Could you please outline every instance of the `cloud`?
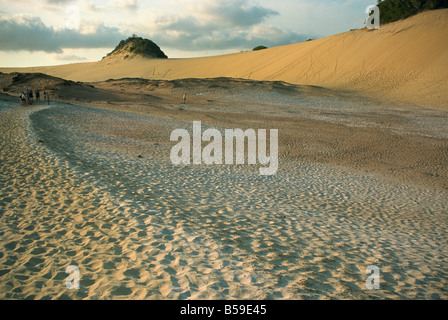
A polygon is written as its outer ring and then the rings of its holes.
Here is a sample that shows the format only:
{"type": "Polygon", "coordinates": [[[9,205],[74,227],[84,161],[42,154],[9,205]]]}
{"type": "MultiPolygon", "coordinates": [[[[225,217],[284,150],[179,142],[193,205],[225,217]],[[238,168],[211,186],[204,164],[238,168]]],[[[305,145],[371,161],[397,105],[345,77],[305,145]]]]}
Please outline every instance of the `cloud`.
{"type": "Polygon", "coordinates": [[[168,32],[158,33],[150,37],[160,46],[180,49],[188,51],[215,50],[238,49],[250,49],[258,45],[265,45],[269,47],[301,42],[310,38],[310,35],[304,35],[274,27],[269,25],[262,24],[245,30],[236,30],[232,29],[220,30],[207,30],[201,29],[191,33],[187,33],[181,30],[171,30],[168,32]]]}
{"type": "Polygon", "coordinates": [[[242,26],[242,27],[255,25],[262,22],[270,16],[276,15],[280,14],[275,11],[250,2],[245,0],[231,0],[223,1],[213,0],[204,3],[203,5],[198,6],[199,13],[213,21],[222,25],[235,26],[242,26]]]}
{"type": "Polygon", "coordinates": [[[257,45],[276,46],[304,41],[312,37],[292,31],[272,26],[264,22],[270,17],[278,15],[278,12],[261,6],[251,1],[243,0],[229,0],[225,1],[213,0],[198,0],[188,5],[185,14],[177,15],[158,13],[143,23],[140,30],[151,30],[148,36],[160,46],[188,51],[242,49],[250,49],[257,45]]]}
{"type": "Polygon", "coordinates": [[[96,14],[101,12],[101,11],[105,9],[101,6],[98,6],[94,4],[90,1],[86,0],[81,0],[77,2],[78,7],[79,5],[80,11],[84,11],[91,12],[96,14]]]}
{"type": "Polygon", "coordinates": [[[117,28],[110,27],[100,24],[90,28],[88,33],[84,32],[82,28],[80,31],[65,29],[56,30],[52,27],[49,27],[44,24],[39,17],[21,16],[6,17],[0,17],[0,50],[5,51],[16,51],[20,50],[39,51],[62,53],[62,48],[106,48],[115,46],[125,36],[119,32],[117,28]]]}
{"type": "MultiPolygon", "coordinates": [[[[121,29],[108,26],[101,22],[92,22],[92,20],[82,20],[79,29],[57,29],[51,25],[46,24],[38,17],[19,15],[8,16],[0,15],[0,51],[16,51],[20,50],[62,53],[63,49],[76,48],[113,48],[122,40],[134,33],[152,40],[162,48],[194,52],[217,50],[247,50],[259,45],[271,47],[304,41],[315,36],[268,24],[269,19],[273,17],[278,18],[278,12],[251,0],[169,0],[165,8],[172,9],[177,5],[176,10],[167,11],[151,8],[141,8],[137,0],[116,0],[107,4],[101,3],[91,4],[86,0],[78,0],[76,3],[84,13],[81,18],[91,18],[101,21],[107,20],[109,25],[116,23],[121,29]],[[123,9],[113,11],[117,6],[123,9]]],[[[45,0],[54,4],[68,4],[71,0],[45,0]]],[[[46,23],[50,21],[60,23],[56,20],[46,19],[46,23]]],[[[62,20],[65,12],[61,12],[62,20]]]]}
{"type": "Polygon", "coordinates": [[[54,58],[56,58],[56,60],[67,61],[86,61],[87,59],[86,57],[82,57],[75,55],[58,55],[54,58]]]}
{"type": "Polygon", "coordinates": [[[46,0],[47,3],[54,5],[58,5],[67,4],[74,1],[75,0],[46,0]]]}
{"type": "Polygon", "coordinates": [[[109,3],[111,5],[116,8],[120,9],[124,9],[128,10],[133,11],[137,10],[138,6],[138,1],[136,0],[115,0],[109,3]]]}

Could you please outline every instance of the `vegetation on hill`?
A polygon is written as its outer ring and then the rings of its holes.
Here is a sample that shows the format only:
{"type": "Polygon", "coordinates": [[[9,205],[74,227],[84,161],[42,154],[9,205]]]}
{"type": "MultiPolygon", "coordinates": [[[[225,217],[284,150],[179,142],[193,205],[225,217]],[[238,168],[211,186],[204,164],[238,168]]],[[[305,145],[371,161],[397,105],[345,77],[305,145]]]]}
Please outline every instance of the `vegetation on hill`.
{"type": "Polygon", "coordinates": [[[428,10],[443,8],[448,8],[448,0],[383,0],[379,0],[378,5],[381,15],[381,23],[388,23],[404,19],[423,11],[428,10]]]}
{"type": "Polygon", "coordinates": [[[116,47],[109,55],[122,50],[123,49],[127,48],[130,54],[140,55],[145,57],[154,58],[161,58],[165,59],[168,58],[160,48],[159,46],[152,41],[144,38],[134,35],[125,40],[120,41],[120,42],[116,47]]]}
{"type": "Polygon", "coordinates": [[[267,47],[265,46],[259,45],[261,46],[258,46],[254,48],[253,47],[253,51],[264,50],[262,49],[267,49],[267,47]]]}

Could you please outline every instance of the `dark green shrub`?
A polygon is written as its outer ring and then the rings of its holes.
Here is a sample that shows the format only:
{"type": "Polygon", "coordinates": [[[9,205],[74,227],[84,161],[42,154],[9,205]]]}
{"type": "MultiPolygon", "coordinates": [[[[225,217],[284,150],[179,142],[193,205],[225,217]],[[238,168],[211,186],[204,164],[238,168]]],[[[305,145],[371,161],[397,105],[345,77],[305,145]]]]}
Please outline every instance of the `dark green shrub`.
{"type": "Polygon", "coordinates": [[[428,10],[443,8],[448,8],[448,0],[385,0],[381,1],[378,1],[378,6],[380,10],[381,23],[388,23],[404,19],[423,11],[428,10]]]}
{"type": "Polygon", "coordinates": [[[267,49],[267,47],[263,46],[258,46],[254,48],[253,47],[253,51],[264,50],[262,49],[267,49]]]}

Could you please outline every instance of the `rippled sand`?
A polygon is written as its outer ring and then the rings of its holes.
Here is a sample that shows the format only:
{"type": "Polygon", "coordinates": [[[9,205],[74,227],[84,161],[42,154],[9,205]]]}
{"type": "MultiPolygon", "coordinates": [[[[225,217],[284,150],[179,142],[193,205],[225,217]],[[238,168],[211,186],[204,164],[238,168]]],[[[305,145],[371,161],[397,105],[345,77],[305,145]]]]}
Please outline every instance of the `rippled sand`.
{"type": "Polygon", "coordinates": [[[169,134],[175,128],[191,128],[191,122],[158,118],[151,115],[59,104],[24,108],[11,103],[0,102],[0,298],[7,299],[348,299],[392,298],[397,299],[448,299],[447,194],[445,190],[409,184],[338,166],[293,161],[282,156],[276,176],[259,176],[257,166],[172,166],[169,160],[170,147],[169,134]],[[381,290],[366,290],[366,268],[369,264],[378,266],[381,273],[381,290]],[[79,290],[67,290],[65,268],[70,265],[79,266],[81,279],[79,290]]]}

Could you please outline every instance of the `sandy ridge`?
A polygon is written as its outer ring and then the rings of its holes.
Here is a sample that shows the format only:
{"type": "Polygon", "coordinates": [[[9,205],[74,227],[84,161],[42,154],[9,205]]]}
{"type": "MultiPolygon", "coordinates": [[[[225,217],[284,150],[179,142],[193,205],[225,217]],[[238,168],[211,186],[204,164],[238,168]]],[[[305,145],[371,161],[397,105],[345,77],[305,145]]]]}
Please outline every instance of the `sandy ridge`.
{"type": "Polygon", "coordinates": [[[185,59],[138,59],[74,64],[51,67],[19,68],[1,68],[0,72],[40,72],[76,81],[103,81],[111,78],[138,77],[149,79],[167,79],[229,77],[259,80],[280,80],[295,84],[312,85],[356,91],[378,97],[388,97],[398,101],[440,108],[447,108],[448,50],[448,9],[424,12],[405,20],[381,26],[381,30],[369,31],[365,29],[355,30],[316,40],[253,52],[246,52],[213,57],[185,59]]]}

